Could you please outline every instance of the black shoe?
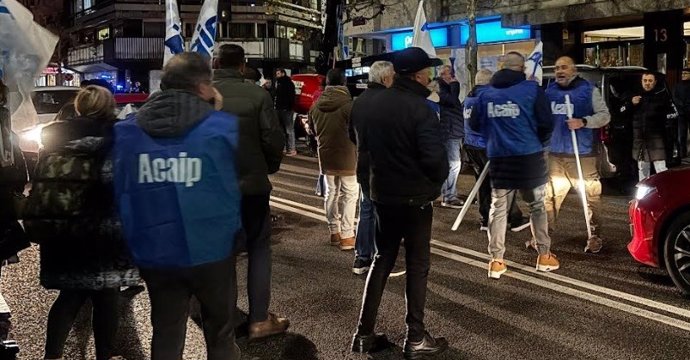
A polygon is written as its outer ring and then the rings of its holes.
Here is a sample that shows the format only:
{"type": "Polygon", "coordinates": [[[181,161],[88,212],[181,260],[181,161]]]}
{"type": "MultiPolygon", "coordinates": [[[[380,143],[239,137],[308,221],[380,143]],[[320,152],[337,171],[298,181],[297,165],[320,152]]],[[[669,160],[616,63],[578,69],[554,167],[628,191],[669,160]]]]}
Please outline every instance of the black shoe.
{"type": "Polygon", "coordinates": [[[531,222],[529,218],[521,218],[521,219],[517,221],[510,224],[510,230],[513,232],[519,232],[529,227],[531,222]]]}
{"type": "Polygon", "coordinates": [[[358,275],[367,274],[371,266],[373,260],[367,259],[356,258],[353,265],[352,269],[353,273],[358,275]]]}
{"type": "Polygon", "coordinates": [[[464,204],[464,201],[459,199],[451,199],[453,200],[446,201],[442,201],[441,203],[441,207],[459,209],[461,209],[464,204]]]}
{"type": "Polygon", "coordinates": [[[351,350],[356,353],[365,353],[376,352],[381,350],[385,348],[390,344],[387,339],[385,334],[376,334],[364,335],[354,334],[351,350]]]}
{"type": "Polygon", "coordinates": [[[404,350],[404,359],[409,360],[422,359],[428,356],[440,354],[448,348],[448,342],[444,337],[434,338],[426,331],[424,338],[418,342],[411,342],[407,340],[405,341],[404,350]]]}

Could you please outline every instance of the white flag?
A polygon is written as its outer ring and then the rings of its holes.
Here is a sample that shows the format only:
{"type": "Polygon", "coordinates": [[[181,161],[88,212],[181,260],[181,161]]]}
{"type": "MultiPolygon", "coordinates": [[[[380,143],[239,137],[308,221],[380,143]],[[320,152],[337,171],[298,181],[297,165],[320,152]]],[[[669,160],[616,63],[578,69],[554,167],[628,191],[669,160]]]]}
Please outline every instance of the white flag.
{"type": "Polygon", "coordinates": [[[181,23],[179,15],[179,10],[177,0],[166,0],[166,32],[163,66],[176,54],[184,52],[184,46],[183,39],[181,35],[181,23]]]}
{"type": "Polygon", "coordinates": [[[10,109],[12,113],[12,129],[21,130],[37,125],[38,116],[31,98],[35,79],[46,67],[53,53],[58,40],[57,36],[34,22],[32,13],[15,0],[0,0],[0,68],[4,72],[3,80],[10,89],[10,109]]]}
{"type": "Polygon", "coordinates": [[[533,51],[529,57],[525,62],[525,73],[528,80],[534,80],[540,85],[542,84],[543,72],[543,44],[540,40],[535,47],[533,51]]]}
{"type": "Polygon", "coordinates": [[[198,52],[211,59],[214,50],[217,24],[217,20],[218,0],[205,0],[202,6],[191,43],[190,51],[198,52]]]}
{"type": "Polygon", "coordinates": [[[430,33],[428,27],[424,9],[424,0],[420,0],[414,24],[414,30],[412,44],[411,46],[420,48],[424,50],[430,57],[435,58],[437,57],[435,49],[432,43],[430,33]]]}

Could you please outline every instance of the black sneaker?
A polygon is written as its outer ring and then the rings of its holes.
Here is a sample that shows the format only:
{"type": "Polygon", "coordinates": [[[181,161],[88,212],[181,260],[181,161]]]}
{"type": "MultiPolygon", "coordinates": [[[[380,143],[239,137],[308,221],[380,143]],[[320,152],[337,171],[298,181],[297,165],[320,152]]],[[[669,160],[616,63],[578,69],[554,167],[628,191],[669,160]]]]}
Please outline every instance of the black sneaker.
{"type": "Polygon", "coordinates": [[[446,201],[442,201],[441,203],[441,207],[451,208],[458,209],[462,208],[463,204],[464,206],[464,201],[459,199],[451,199],[453,200],[446,201]]]}
{"type": "Polygon", "coordinates": [[[444,337],[434,338],[426,331],[424,338],[418,342],[411,342],[407,340],[405,341],[403,353],[406,360],[411,360],[422,359],[439,354],[446,350],[448,347],[448,342],[444,337]]]}
{"type": "Polygon", "coordinates": [[[358,275],[367,274],[371,266],[373,260],[367,259],[356,258],[353,265],[352,269],[353,273],[358,275]]]}
{"type": "Polygon", "coordinates": [[[531,223],[529,218],[522,218],[518,221],[510,224],[510,230],[513,232],[519,232],[529,227],[531,223]]]}
{"type": "Polygon", "coordinates": [[[392,345],[389,343],[385,334],[376,334],[364,335],[354,334],[352,344],[351,351],[355,353],[371,353],[380,351],[392,345]]]}

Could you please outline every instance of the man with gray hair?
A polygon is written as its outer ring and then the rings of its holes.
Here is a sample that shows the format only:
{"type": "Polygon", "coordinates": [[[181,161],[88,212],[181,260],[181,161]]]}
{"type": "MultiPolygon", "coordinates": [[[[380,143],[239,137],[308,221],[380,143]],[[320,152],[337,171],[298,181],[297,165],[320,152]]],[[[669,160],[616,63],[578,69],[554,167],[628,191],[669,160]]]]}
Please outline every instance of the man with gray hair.
{"type": "MultiPolygon", "coordinates": [[[[465,129],[464,146],[467,155],[472,165],[476,180],[488,162],[486,150],[486,141],[484,137],[480,132],[472,130],[469,122],[472,111],[477,102],[480,95],[487,89],[493,74],[490,70],[483,68],[475,75],[475,86],[465,99],[464,108],[464,125],[465,129]]],[[[487,176],[479,187],[478,197],[479,211],[481,216],[480,225],[480,231],[488,231],[488,227],[489,213],[491,201],[491,181],[490,176],[487,176]]],[[[511,231],[517,232],[529,227],[529,220],[524,218],[522,213],[514,198],[510,205],[508,216],[511,231]]]]}
{"type": "Polygon", "coordinates": [[[359,275],[367,273],[371,265],[375,251],[374,235],[375,231],[375,222],[372,203],[369,191],[369,158],[367,145],[363,140],[363,135],[366,130],[366,123],[365,116],[378,104],[374,99],[380,92],[392,85],[395,74],[393,64],[387,61],[378,61],[373,63],[370,69],[368,87],[353,103],[349,128],[350,138],[357,146],[358,157],[357,168],[357,180],[361,187],[362,193],[360,205],[360,217],[356,236],[355,253],[355,259],[352,271],[359,275]]]}
{"type": "Polygon", "coordinates": [[[519,189],[523,199],[529,204],[532,235],[536,240],[538,252],[536,267],[537,271],[551,271],[559,268],[559,262],[550,251],[551,240],[548,233],[548,224],[544,201],[546,191],[545,186],[548,180],[548,171],[544,152],[544,148],[549,142],[554,127],[548,101],[543,91],[536,82],[527,80],[524,71],[524,57],[515,51],[505,55],[504,68],[496,73],[491,80],[491,85],[480,95],[470,119],[471,128],[482,133],[486,139],[487,153],[490,161],[489,172],[491,177],[492,199],[489,221],[489,251],[491,259],[488,265],[488,277],[497,279],[508,270],[504,261],[507,208],[519,189]]]}

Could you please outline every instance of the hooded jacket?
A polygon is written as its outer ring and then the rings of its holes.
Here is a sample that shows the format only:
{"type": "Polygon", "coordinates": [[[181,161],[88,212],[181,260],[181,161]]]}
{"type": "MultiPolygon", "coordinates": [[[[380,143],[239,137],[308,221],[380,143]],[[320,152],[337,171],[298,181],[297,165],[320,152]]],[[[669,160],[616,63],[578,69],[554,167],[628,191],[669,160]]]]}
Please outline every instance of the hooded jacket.
{"type": "Polygon", "coordinates": [[[553,123],[548,101],[543,91],[536,82],[527,81],[524,73],[505,69],[494,74],[489,87],[482,92],[471,116],[470,125],[473,130],[482,132],[486,140],[487,154],[491,161],[489,168],[493,188],[502,189],[531,189],[545,184],[549,178],[543,149],[549,142],[553,128],[553,123]]]}
{"type": "Polygon", "coordinates": [[[349,137],[349,125],[352,106],[352,99],[346,86],[327,86],[317,102],[309,111],[309,116],[314,125],[318,149],[319,164],[322,174],[337,176],[352,176],[356,174],[356,148],[349,137]]]}
{"type": "Polygon", "coordinates": [[[282,158],[282,153],[285,143],[284,135],[272,103],[270,95],[267,91],[251,82],[244,81],[242,74],[237,69],[222,69],[214,71],[214,84],[223,97],[223,110],[229,114],[238,116],[239,122],[239,138],[237,159],[237,167],[242,195],[255,195],[268,194],[272,188],[267,175],[278,171],[282,158]]]}
{"type": "Polygon", "coordinates": [[[141,268],[185,268],[223,260],[230,256],[237,231],[240,227],[240,194],[235,163],[238,139],[238,121],[235,117],[214,109],[195,94],[177,90],[167,90],[153,95],[140,110],[115,126],[115,190],[126,238],[135,261],[141,268]]]}

